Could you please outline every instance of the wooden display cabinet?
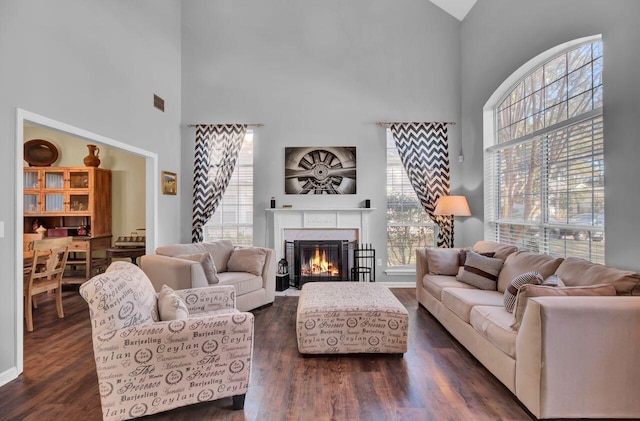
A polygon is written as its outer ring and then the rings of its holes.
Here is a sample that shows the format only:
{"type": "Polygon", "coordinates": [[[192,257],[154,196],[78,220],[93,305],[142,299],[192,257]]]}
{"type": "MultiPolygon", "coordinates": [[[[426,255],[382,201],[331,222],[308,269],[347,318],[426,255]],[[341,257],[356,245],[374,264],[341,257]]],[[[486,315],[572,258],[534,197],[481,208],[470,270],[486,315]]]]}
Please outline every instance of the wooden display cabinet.
{"type": "Polygon", "coordinates": [[[68,273],[62,280],[66,283],[82,283],[106,267],[108,260],[105,255],[105,250],[111,246],[111,227],[112,223],[111,210],[111,170],[92,167],[24,167],[24,232],[32,232],[33,226],[42,224],[46,229],[53,229],[50,235],[70,235],[74,237],[67,265],[68,273]]]}

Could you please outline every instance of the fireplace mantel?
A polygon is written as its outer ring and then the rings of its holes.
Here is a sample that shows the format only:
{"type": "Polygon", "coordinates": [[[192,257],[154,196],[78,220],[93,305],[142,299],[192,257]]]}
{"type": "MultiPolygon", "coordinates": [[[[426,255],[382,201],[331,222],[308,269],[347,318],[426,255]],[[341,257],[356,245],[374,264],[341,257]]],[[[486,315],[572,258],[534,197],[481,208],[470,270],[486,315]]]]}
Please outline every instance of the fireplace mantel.
{"type": "Polygon", "coordinates": [[[370,243],[369,236],[369,215],[375,208],[276,208],[274,209],[266,209],[267,219],[267,247],[274,249],[277,262],[284,257],[284,230],[291,229],[327,230],[332,229],[352,229],[357,230],[359,243],[363,244],[370,243]]]}

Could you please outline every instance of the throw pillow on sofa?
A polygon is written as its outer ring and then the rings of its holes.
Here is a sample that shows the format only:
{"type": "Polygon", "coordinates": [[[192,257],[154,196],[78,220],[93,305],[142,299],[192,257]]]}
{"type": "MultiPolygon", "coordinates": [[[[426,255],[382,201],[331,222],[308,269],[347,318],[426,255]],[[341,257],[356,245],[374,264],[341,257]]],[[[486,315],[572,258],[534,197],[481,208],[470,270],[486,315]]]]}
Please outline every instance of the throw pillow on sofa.
{"type": "Polygon", "coordinates": [[[458,274],[459,266],[459,252],[457,249],[431,248],[427,248],[426,251],[427,262],[429,270],[429,274],[438,275],[447,275],[454,276],[458,274]]]}
{"type": "Polygon", "coordinates": [[[541,285],[554,287],[562,287],[566,286],[564,282],[562,280],[557,274],[553,274],[545,279],[544,280],[541,284],[541,285]]]}
{"type": "Polygon", "coordinates": [[[515,246],[487,241],[481,241],[475,243],[473,247],[473,251],[480,254],[488,252],[494,252],[496,258],[504,260],[511,254],[517,251],[519,249],[515,246]]]}
{"type": "MultiPolygon", "coordinates": [[[[469,250],[469,249],[464,248],[459,251],[459,260],[458,265],[461,267],[465,266],[467,254],[469,250]]],[[[484,252],[480,253],[477,253],[482,256],[489,257],[495,257],[495,252],[484,252]]]]}
{"type": "Polygon", "coordinates": [[[544,281],[541,275],[536,271],[530,271],[522,274],[514,278],[504,292],[504,304],[505,308],[508,312],[513,313],[515,307],[516,299],[519,289],[523,286],[528,284],[532,284],[537,285],[544,281]]]}
{"type": "Polygon", "coordinates": [[[189,315],[189,312],[185,302],[182,299],[175,291],[166,285],[163,285],[158,296],[158,309],[161,322],[163,321],[187,319],[189,315]]]}
{"type": "Polygon", "coordinates": [[[468,251],[464,268],[456,278],[459,281],[476,287],[485,290],[496,290],[498,277],[504,263],[501,259],[492,258],[483,256],[472,251],[468,251]]]}
{"type": "Polygon", "coordinates": [[[248,248],[239,247],[234,249],[227,263],[227,269],[231,272],[246,272],[251,273],[257,276],[260,276],[264,267],[266,256],[266,251],[260,248],[246,247],[248,248]]]}
{"type": "Polygon", "coordinates": [[[580,287],[558,287],[528,284],[522,286],[519,290],[517,295],[514,316],[515,319],[511,327],[517,331],[523,319],[527,304],[529,298],[547,296],[616,296],[615,286],[603,284],[580,287]]]}
{"type": "Polygon", "coordinates": [[[199,262],[203,269],[205,276],[207,280],[209,285],[217,284],[219,283],[219,279],[217,275],[217,269],[215,265],[212,257],[210,253],[202,253],[198,254],[179,254],[172,257],[174,257],[192,261],[199,262]]]}

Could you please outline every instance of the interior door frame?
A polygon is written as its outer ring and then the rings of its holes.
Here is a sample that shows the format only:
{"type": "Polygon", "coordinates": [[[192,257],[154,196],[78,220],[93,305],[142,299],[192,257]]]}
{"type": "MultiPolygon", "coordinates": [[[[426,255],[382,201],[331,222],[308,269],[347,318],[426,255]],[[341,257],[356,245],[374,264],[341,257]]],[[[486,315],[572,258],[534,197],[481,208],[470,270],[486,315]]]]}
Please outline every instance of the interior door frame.
{"type": "Polygon", "coordinates": [[[23,175],[24,159],[23,154],[24,132],[24,125],[28,123],[65,133],[99,145],[104,145],[144,157],[146,165],[146,177],[145,200],[146,250],[148,254],[153,252],[157,246],[158,218],[159,173],[158,168],[158,154],[82,129],[17,107],[16,112],[16,137],[15,141],[16,159],[15,164],[16,168],[15,227],[15,240],[16,258],[15,267],[16,313],[15,318],[17,323],[16,330],[16,377],[23,372],[24,355],[23,294],[23,277],[22,268],[23,254],[22,233],[24,229],[23,212],[23,175]]]}

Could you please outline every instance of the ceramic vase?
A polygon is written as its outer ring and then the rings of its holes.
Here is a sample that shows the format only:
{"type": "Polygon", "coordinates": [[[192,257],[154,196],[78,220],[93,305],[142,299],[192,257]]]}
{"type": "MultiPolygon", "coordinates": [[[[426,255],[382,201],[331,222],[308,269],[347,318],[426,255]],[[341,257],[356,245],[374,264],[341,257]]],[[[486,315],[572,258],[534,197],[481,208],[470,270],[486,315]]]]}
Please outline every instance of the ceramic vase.
{"type": "Polygon", "coordinates": [[[92,167],[98,167],[100,163],[99,155],[100,149],[95,145],[90,144],[88,145],[87,145],[89,152],[89,154],[84,158],[84,162],[85,166],[92,167]]]}

